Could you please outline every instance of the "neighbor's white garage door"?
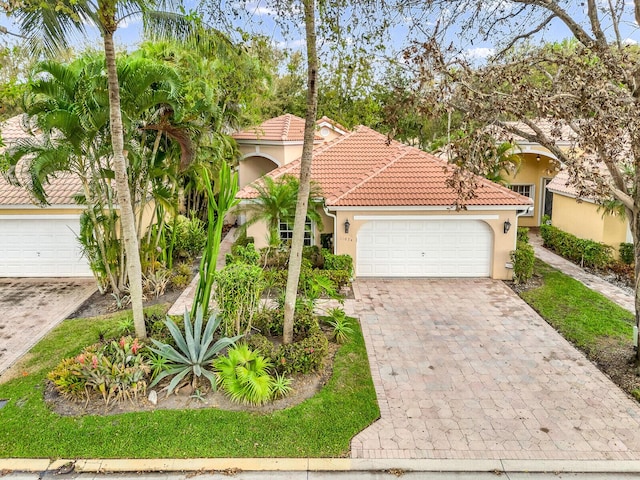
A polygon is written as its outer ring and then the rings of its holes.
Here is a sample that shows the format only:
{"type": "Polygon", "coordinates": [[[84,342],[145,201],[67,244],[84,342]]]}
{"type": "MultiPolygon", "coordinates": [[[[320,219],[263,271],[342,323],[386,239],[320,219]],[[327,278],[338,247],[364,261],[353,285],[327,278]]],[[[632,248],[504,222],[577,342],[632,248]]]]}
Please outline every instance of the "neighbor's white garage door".
{"type": "Polygon", "coordinates": [[[363,225],[358,232],[357,241],[356,275],[361,276],[417,277],[488,277],[491,273],[492,243],[492,232],[488,225],[480,220],[421,220],[372,220],[363,225]]]}
{"type": "Polygon", "coordinates": [[[81,249],[76,237],[79,227],[79,219],[78,215],[48,216],[23,216],[0,216],[0,277],[59,277],[92,276],[91,271],[85,258],[81,256],[81,249]]]}

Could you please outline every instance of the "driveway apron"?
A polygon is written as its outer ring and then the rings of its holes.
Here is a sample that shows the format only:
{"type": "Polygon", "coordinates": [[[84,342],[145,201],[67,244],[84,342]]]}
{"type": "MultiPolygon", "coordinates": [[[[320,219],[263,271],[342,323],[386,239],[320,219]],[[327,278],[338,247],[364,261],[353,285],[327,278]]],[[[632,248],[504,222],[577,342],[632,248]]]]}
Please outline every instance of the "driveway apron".
{"type": "Polygon", "coordinates": [[[486,279],[358,279],[354,285],[353,312],[361,321],[382,418],[352,439],[352,458],[512,459],[605,460],[640,460],[640,405],[625,394],[502,282],[486,279]]]}
{"type": "Polygon", "coordinates": [[[54,327],[72,313],[88,298],[96,291],[95,279],[62,279],[28,278],[12,279],[0,279],[0,375],[4,372],[54,327]]]}

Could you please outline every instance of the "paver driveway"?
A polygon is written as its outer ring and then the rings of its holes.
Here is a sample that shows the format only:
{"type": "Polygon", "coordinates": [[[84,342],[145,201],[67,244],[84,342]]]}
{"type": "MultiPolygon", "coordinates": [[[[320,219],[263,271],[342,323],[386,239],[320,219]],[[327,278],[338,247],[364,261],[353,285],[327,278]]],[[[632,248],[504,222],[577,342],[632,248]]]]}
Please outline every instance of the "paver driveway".
{"type": "Polygon", "coordinates": [[[96,290],[95,279],[50,279],[23,278],[19,279],[0,279],[0,375],[25,353],[50,330],[74,311],[96,290]]]}
{"type": "Polygon", "coordinates": [[[352,457],[359,458],[541,459],[640,460],[640,405],[629,398],[500,281],[485,279],[454,280],[414,279],[410,280],[358,279],[354,285],[356,299],[353,303],[354,314],[361,320],[382,418],[352,439],[352,457]]]}

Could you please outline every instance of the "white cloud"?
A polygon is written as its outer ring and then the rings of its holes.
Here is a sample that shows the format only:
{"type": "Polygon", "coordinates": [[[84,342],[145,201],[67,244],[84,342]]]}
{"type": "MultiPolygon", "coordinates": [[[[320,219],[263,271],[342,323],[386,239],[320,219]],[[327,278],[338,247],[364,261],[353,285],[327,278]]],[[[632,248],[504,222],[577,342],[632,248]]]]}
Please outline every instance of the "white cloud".
{"type": "Polygon", "coordinates": [[[627,38],[622,41],[623,45],[627,46],[630,45],[637,45],[638,43],[639,42],[634,39],[630,38],[627,38]]]}
{"type": "Polygon", "coordinates": [[[298,40],[284,41],[276,43],[276,46],[280,49],[291,49],[293,50],[300,49],[306,45],[306,43],[305,39],[296,39],[298,40]]]}
{"type": "Polygon", "coordinates": [[[486,47],[476,47],[478,48],[473,48],[465,50],[462,54],[463,57],[471,60],[480,59],[485,59],[495,54],[495,49],[486,47]]]}

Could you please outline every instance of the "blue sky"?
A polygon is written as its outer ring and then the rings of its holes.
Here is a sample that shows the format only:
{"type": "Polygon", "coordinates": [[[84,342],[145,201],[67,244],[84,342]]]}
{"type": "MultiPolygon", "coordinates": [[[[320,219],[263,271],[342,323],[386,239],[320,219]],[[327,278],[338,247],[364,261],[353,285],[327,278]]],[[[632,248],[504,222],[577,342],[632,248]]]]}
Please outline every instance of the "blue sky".
{"type": "MultiPolygon", "coordinates": [[[[241,4],[244,14],[241,19],[235,21],[235,26],[247,31],[263,34],[271,39],[273,43],[283,48],[300,49],[304,47],[303,33],[294,27],[289,32],[283,33],[274,20],[277,16],[276,12],[267,6],[267,2],[262,0],[241,4]]],[[[438,20],[438,16],[443,17],[454,14],[445,10],[435,15],[420,19],[410,14],[395,19],[397,26],[392,30],[389,48],[397,50],[406,45],[411,25],[419,23],[420,27],[427,30],[438,20]]],[[[446,38],[455,43],[459,51],[472,58],[481,59],[491,55],[497,46],[491,41],[480,41],[465,37],[464,32],[453,29],[446,38]]],[[[133,19],[121,24],[116,36],[117,44],[131,50],[141,41],[139,20],[133,19]]],[[[542,31],[536,38],[541,41],[557,41],[568,37],[569,33],[565,26],[557,21],[548,28],[542,31]]],[[[640,35],[638,27],[632,19],[628,18],[621,25],[621,33],[623,38],[632,43],[640,43],[640,35]]],[[[568,8],[574,16],[582,21],[586,20],[581,2],[574,2],[568,8]]],[[[510,8],[510,0],[486,0],[487,8],[510,8]]],[[[98,45],[100,40],[96,31],[89,40],[78,40],[79,47],[85,44],[98,45]]],[[[0,24],[14,31],[18,30],[7,17],[0,16],[0,24]]],[[[186,9],[195,8],[197,0],[184,0],[186,9]]],[[[11,41],[12,37],[5,35],[0,37],[1,42],[11,41]]],[[[233,0],[222,0],[228,5],[240,6],[233,0]]],[[[607,2],[600,0],[603,5],[607,2]]]]}

